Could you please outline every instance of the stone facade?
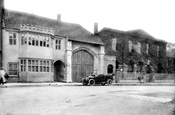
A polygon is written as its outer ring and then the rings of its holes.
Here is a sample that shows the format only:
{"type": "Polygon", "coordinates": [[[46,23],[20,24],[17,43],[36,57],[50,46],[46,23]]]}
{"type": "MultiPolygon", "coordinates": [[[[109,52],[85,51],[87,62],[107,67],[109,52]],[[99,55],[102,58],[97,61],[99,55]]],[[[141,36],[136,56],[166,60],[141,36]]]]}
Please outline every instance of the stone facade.
{"type": "MultiPolygon", "coordinates": [[[[55,82],[59,81],[64,82],[80,82],[80,79],[85,75],[89,75],[90,73],[97,72],[97,74],[103,73],[104,57],[104,46],[100,39],[94,35],[87,31],[79,25],[75,24],[70,24],[64,23],[60,21],[47,19],[41,17],[23,13],[13,12],[7,10],[7,15],[5,19],[5,23],[6,25],[3,29],[3,64],[4,68],[10,76],[9,80],[13,81],[26,82],[55,82]],[[80,60],[77,61],[85,61],[80,63],[81,67],[87,68],[87,71],[81,68],[75,71],[75,68],[73,68],[73,57],[76,52],[78,52],[80,60]],[[87,61],[85,60],[88,56],[91,57],[92,55],[92,60],[87,61]],[[32,25],[38,20],[39,25],[32,25]],[[89,68],[90,61],[94,64],[89,68]],[[74,27],[75,29],[69,29],[74,27]],[[16,16],[13,18],[11,17],[16,16]],[[51,24],[54,23],[54,25],[51,24]]],[[[75,67],[80,67],[77,63],[75,67]]]]}

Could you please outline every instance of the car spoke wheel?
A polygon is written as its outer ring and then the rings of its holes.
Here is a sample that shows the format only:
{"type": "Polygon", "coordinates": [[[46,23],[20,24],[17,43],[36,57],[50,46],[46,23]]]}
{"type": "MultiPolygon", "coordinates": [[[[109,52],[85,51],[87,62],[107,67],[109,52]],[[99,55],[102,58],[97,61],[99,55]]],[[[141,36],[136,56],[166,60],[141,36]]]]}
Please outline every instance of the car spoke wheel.
{"type": "Polygon", "coordinates": [[[112,84],[112,80],[110,79],[108,79],[107,82],[108,85],[111,85],[112,84]]]}
{"type": "Polygon", "coordinates": [[[91,86],[95,85],[95,81],[92,79],[89,80],[89,85],[91,86]]]}

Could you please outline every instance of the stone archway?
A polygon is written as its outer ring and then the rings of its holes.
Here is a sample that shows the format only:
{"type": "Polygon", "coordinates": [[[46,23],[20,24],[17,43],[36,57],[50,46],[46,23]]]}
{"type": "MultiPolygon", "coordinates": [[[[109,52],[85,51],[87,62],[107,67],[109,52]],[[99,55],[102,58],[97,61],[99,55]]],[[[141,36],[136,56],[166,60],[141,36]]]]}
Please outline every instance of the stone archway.
{"type": "Polygon", "coordinates": [[[61,60],[57,60],[54,64],[54,81],[59,82],[64,80],[65,78],[65,65],[61,60]]]}
{"type": "Polygon", "coordinates": [[[94,56],[91,54],[92,53],[84,49],[79,49],[81,50],[78,50],[74,52],[73,51],[72,60],[72,81],[75,82],[81,82],[82,78],[93,73],[94,65],[94,56]]]}

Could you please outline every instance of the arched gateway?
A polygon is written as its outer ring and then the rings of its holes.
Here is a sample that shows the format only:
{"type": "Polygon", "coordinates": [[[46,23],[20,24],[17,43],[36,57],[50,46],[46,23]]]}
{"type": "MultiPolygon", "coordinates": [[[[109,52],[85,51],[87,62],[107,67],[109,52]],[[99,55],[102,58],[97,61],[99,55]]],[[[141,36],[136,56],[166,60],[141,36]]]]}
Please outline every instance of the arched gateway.
{"type": "Polygon", "coordinates": [[[59,81],[63,81],[64,79],[65,69],[65,65],[61,60],[57,60],[54,64],[54,81],[58,82],[59,81]]]}
{"type": "Polygon", "coordinates": [[[84,50],[79,50],[75,52],[74,51],[72,58],[72,81],[75,82],[81,82],[82,78],[93,73],[94,62],[94,58],[93,55],[91,55],[88,51],[84,50]]]}

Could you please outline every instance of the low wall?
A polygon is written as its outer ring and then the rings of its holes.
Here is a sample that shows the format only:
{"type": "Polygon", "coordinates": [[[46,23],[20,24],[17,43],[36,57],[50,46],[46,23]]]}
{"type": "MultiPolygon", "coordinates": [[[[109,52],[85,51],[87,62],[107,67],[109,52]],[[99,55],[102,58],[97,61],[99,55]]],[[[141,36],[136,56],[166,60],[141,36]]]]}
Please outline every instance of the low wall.
{"type": "Polygon", "coordinates": [[[115,80],[117,82],[119,82],[121,80],[138,80],[138,76],[139,77],[145,78],[143,79],[147,82],[162,82],[171,81],[175,81],[175,74],[169,74],[155,73],[150,74],[136,73],[130,73],[117,71],[116,73],[115,80]]]}

